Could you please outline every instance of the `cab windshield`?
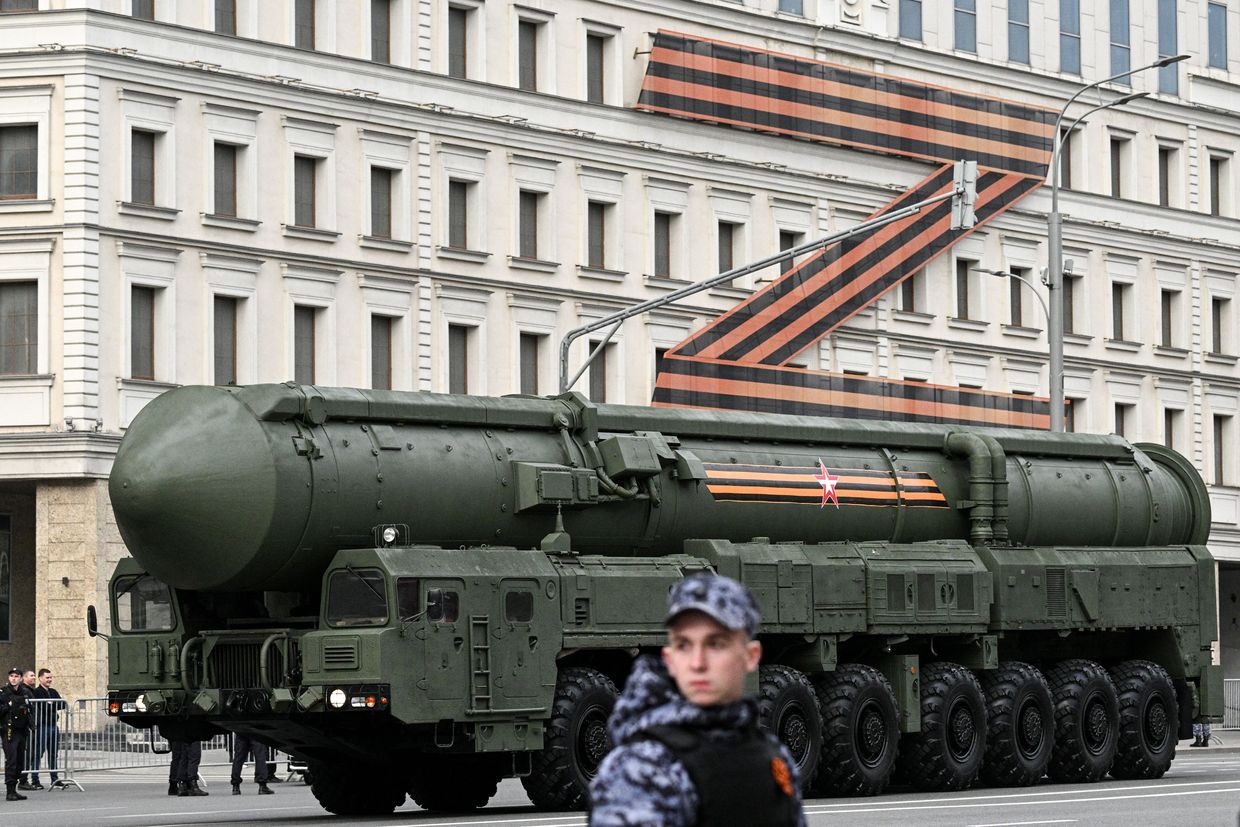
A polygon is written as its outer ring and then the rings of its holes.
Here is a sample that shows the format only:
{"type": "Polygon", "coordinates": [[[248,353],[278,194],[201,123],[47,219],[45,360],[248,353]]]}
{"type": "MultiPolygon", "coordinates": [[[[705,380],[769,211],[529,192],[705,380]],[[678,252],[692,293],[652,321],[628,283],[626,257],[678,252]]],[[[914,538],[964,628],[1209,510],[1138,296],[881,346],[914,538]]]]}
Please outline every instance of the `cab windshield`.
{"type": "Polygon", "coordinates": [[[174,629],[176,623],[169,586],[146,573],[117,578],[115,582],[115,615],[118,628],[123,632],[160,632],[174,629]]]}
{"type": "Polygon", "coordinates": [[[327,600],[327,621],[329,625],[337,627],[378,626],[384,625],[389,617],[386,593],[386,583],[382,572],[376,569],[356,569],[349,567],[332,573],[329,578],[327,600]]]}

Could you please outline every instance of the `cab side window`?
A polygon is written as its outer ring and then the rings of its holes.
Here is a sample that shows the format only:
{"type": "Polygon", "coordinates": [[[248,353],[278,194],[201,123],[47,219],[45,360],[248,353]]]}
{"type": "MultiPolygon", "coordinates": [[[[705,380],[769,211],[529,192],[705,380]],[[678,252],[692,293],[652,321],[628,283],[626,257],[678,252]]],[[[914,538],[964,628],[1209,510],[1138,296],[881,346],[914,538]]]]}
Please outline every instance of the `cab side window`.
{"type": "Polygon", "coordinates": [[[456,622],[459,616],[459,596],[456,591],[441,589],[430,589],[427,594],[426,611],[427,617],[430,621],[438,623],[449,623],[456,622]]]}
{"type": "Polygon", "coordinates": [[[417,617],[421,612],[421,602],[420,581],[416,578],[402,577],[397,580],[398,613],[401,620],[405,620],[417,617]]]}
{"type": "Polygon", "coordinates": [[[504,604],[505,618],[508,622],[525,623],[532,621],[534,602],[532,593],[528,591],[511,591],[506,594],[504,604]]]}

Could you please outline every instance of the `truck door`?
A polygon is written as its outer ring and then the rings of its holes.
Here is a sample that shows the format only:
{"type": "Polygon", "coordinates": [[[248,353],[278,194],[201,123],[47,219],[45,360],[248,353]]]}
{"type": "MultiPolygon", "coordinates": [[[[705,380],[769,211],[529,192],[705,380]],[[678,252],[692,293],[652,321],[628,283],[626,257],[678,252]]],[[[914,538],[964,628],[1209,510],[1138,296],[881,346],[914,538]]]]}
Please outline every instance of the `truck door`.
{"type": "Polygon", "coordinates": [[[469,654],[466,642],[468,620],[467,607],[461,606],[465,592],[463,580],[438,578],[423,580],[424,627],[426,634],[428,697],[434,700],[463,699],[468,691],[467,663],[469,654]]]}
{"type": "Polygon", "coordinates": [[[492,619],[493,686],[499,702],[498,708],[525,708],[542,704],[533,700],[542,696],[543,680],[554,680],[554,661],[555,647],[546,635],[541,634],[541,627],[548,622],[548,601],[536,579],[505,579],[500,583],[499,604],[492,619]]]}

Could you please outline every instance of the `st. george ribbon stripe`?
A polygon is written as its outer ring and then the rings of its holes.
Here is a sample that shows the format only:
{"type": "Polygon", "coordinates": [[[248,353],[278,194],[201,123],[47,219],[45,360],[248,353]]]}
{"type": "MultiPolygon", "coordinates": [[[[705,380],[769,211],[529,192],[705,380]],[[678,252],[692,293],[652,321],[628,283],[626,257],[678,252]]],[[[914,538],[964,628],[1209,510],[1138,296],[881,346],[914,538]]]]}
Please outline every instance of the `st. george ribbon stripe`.
{"type": "MultiPolygon", "coordinates": [[[[656,36],[637,109],[721,125],[792,136],[879,153],[927,159],[944,165],[878,212],[887,212],[950,190],[953,162],[964,158],[979,161],[975,228],[994,218],[1044,181],[1053,144],[1054,111],[735,44],[660,30],[656,36]]],[[[1049,416],[1045,399],[871,378],[862,383],[848,382],[856,377],[785,367],[789,361],[973,230],[950,230],[951,203],[943,201],[905,218],[809,255],[797,266],[669,351],[660,368],[653,404],[906,421],[985,424],[1027,428],[1048,428],[1049,416]]]]}

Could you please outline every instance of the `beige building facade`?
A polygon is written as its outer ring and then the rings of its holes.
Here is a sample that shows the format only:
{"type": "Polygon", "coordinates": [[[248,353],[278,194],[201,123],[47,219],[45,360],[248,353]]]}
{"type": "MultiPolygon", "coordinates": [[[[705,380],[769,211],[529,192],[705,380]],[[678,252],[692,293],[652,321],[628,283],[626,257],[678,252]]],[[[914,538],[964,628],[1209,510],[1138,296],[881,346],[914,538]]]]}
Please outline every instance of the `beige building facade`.
{"type": "MultiPolygon", "coordinates": [[[[1072,261],[1066,384],[1076,429],[1172,444],[1204,473],[1215,511],[1212,547],[1221,563],[1223,662],[1240,677],[1240,165],[1240,11],[1231,0],[1129,0],[1126,26],[1092,4],[1043,0],[959,4],[902,0],[671,0],[667,2],[419,0],[3,0],[0,16],[0,604],[0,661],[53,667],[68,695],[97,696],[106,686],[106,644],[85,636],[85,605],[106,606],[106,582],[123,549],[107,500],[106,475],[124,430],[149,399],[178,384],[310,381],[318,384],[491,394],[557,391],[558,343],[566,331],[620,308],[860,221],[928,174],[926,164],[634,112],[653,32],[666,28],[1054,108],[1125,59],[1135,69],[1174,47],[1191,55],[1168,75],[1146,71],[1102,94],[1150,91],[1149,97],[1092,117],[1067,138],[1063,203],[1066,254],[1072,261]]],[[[922,272],[797,358],[804,367],[1044,395],[1048,388],[1045,322],[1029,287],[977,271],[1010,271],[1035,281],[1047,260],[1045,187],[931,263],[922,272]]],[[[656,356],[778,274],[777,268],[626,323],[579,387],[602,401],[641,403],[651,399],[656,356]]]]}

